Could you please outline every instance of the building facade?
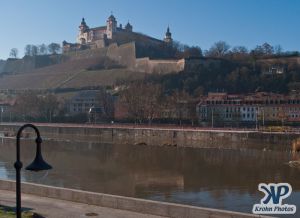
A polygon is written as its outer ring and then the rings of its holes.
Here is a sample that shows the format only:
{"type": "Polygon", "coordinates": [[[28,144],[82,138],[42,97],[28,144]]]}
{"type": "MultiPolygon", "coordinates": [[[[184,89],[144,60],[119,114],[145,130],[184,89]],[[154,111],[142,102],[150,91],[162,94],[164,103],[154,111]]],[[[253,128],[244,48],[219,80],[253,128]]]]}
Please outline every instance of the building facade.
{"type": "Polygon", "coordinates": [[[300,122],[300,96],[296,94],[286,95],[259,92],[261,93],[258,93],[246,95],[235,95],[224,93],[209,93],[208,96],[203,97],[197,106],[197,113],[199,122],[205,125],[212,125],[210,126],[229,124],[236,124],[262,125],[280,123],[282,124],[287,123],[295,123],[300,122]]]}
{"type": "Polygon", "coordinates": [[[97,90],[84,90],[86,91],[81,91],[76,94],[75,96],[70,99],[68,106],[68,110],[69,114],[73,115],[77,114],[88,113],[91,108],[94,107],[99,107],[100,104],[99,99],[99,93],[101,93],[97,90]]]}

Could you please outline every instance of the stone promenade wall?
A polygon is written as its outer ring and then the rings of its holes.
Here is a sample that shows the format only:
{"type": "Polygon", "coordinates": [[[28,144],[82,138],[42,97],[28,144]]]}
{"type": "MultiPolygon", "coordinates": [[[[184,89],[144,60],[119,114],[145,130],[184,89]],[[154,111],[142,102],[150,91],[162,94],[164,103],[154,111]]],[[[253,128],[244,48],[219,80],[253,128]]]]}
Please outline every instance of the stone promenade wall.
{"type": "MultiPolygon", "coordinates": [[[[207,208],[184,205],[147,200],[113,195],[83,191],[71,189],[54,187],[29,183],[22,183],[21,187],[22,193],[51,198],[87,204],[123,210],[125,210],[148,214],[177,218],[208,218],[212,217],[217,218],[239,218],[262,217],[250,214],[227,211],[207,208]]],[[[2,190],[15,191],[15,182],[7,180],[0,180],[0,192],[2,190]]]]}

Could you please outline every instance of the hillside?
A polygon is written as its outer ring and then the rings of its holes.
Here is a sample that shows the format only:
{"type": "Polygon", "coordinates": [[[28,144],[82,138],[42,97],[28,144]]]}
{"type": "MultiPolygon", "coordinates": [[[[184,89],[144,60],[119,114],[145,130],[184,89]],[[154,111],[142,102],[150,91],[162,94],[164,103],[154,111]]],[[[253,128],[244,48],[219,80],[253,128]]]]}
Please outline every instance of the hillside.
{"type": "Polygon", "coordinates": [[[190,66],[185,66],[185,70],[177,74],[155,75],[150,75],[148,78],[149,82],[154,83],[161,84],[166,92],[170,93],[174,90],[183,90],[194,96],[198,96],[210,92],[225,92],[238,94],[251,93],[258,91],[281,93],[288,93],[292,91],[296,91],[300,92],[300,57],[281,57],[279,58],[273,58],[259,59],[255,61],[247,60],[214,59],[209,59],[207,58],[200,62],[196,59],[191,61],[190,66]]]}
{"type": "Polygon", "coordinates": [[[53,65],[46,67],[40,68],[23,73],[21,72],[17,74],[9,75],[1,75],[0,80],[0,90],[5,90],[7,89],[12,90],[35,89],[44,89],[67,88],[79,88],[91,86],[108,85],[112,85],[116,81],[120,79],[135,78],[143,74],[123,69],[116,69],[106,70],[106,69],[94,71],[88,71],[87,69],[99,64],[99,58],[87,58],[85,59],[75,60],[53,65]]]}
{"type": "MultiPolygon", "coordinates": [[[[250,59],[238,60],[222,58],[205,58],[190,58],[184,59],[184,70],[178,73],[172,73],[150,74],[145,78],[152,82],[162,84],[165,90],[173,90],[175,89],[184,90],[193,95],[215,91],[226,91],[232,93],[244,93],[253,92],[257,90],[282,93],[286,93],[292,90],[300,90],[300,57],[288,57],[264,58],[258,59],[254,62],[250,59]]],[[[62,58],[64,62],[31,70],[19,71],[12,73],[4,73],[0,74],[0,90],[19,90],[32,89],[36,90],[57,89],[84,89],[102,86],[111,86],[118,82],[131,80],[144,79],[146,74],[141,72],[130,70],[128,68],[122,67],[99,51],[93,50],[80,52],[81,57],[77,54],[76,59],[68,57],[62,58]]],[[[23,59],[19,59],[18,62],[22,61],[23,59]]]]}

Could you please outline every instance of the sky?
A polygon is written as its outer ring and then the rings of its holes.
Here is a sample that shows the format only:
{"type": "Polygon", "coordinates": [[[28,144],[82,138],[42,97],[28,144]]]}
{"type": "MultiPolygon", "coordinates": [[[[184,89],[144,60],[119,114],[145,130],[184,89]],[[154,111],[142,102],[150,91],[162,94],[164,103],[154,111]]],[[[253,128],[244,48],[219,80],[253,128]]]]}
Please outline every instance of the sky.
{"type": "Polygon", "coordinates": [[[218,41],[225,41],[232,46],[244,45],[249,49],[267,42],[273,45],[281,45],[285,51],[300,51],[300,0],[294,0],[147,0],[42,0],[0,0],[0,24],[1,28],[0,41],[0,59],[8,59],[11,48],[18,48],[20,57],[24,56],[24,47],[28,44],[48,44],[52,42],[60,43],[64,40],[71,42],[75,42],[80,22],[83,16],[89,27],[103,26],[111,11],[119,23],[126,24],[128,20],[133,26],[134,31],[143,33],[159,39],[163,38],[169,24],[174,40],[193,46],[198,46],[205,50],[218,41]]]}

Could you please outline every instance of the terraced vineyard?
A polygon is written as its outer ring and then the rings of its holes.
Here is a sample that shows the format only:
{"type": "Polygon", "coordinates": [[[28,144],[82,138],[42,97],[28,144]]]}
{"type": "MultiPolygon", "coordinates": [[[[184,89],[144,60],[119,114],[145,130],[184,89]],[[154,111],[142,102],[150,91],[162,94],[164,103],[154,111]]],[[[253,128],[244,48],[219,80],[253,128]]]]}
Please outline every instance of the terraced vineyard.
{"type": "Polygon", "coordinates": [[[0,78],[0,90],[7,90],[5,89],[13,90],[36,89],[70,88],[77,88],[104,85],[102,86],[110,85],[114,84],[117,80],[122,79],[131,79],[140,78],[144,76],[144,74],[139,72],[134,72],[124,68],[120,68],[107,70],[98,70],[92,71],[86,70],[90,67],[98,64],[99,59],[95,58],[89,58],[87,59],[82,59],[74,61],[70,61],[63,63],[41,68],[28,72],[24,73],[20,73],[12,75],[3,75],[0,78]]]}

